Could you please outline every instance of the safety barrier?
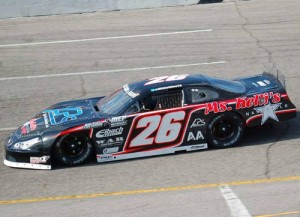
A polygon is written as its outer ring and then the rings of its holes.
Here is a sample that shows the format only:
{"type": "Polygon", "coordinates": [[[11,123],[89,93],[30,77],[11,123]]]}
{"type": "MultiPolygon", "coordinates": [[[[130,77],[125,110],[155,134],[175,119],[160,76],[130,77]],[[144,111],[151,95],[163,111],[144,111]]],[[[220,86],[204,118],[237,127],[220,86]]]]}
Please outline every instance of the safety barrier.
{"type": "Polygon", "coordinates": [[[62,14],[79,13],[102,11],[107,11],[122,10],[135,9],[150,8],[171,6],[184,5],[191,5],[195,4],[202,3],[203,0],[0,0],[0,18],[25,17],[62,14]]]}

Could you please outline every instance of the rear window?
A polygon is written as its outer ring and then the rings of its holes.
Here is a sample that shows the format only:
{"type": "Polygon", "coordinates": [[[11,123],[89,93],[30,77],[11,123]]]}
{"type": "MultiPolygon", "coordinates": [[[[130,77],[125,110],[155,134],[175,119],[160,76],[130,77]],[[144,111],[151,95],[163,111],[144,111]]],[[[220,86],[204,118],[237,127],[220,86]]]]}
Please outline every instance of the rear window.
{"type": "Polygon", "coordinates": [[[200,103],[210,101],[219,98],[219,93],[215,91],[210,88],[204,87],[189,87],[185,89],[190,103],[194,104],[195,103],[200,103]]]}
{"type": "Polygon", "coordinates": [[[206,76],[204,77],[207,79],[211,86],[212,86],[219,89],[233,93],[242,94],[246,92],[246,88],[245,87],[241,82],[237,81],[225,80],[212,77],[206,76]]]}

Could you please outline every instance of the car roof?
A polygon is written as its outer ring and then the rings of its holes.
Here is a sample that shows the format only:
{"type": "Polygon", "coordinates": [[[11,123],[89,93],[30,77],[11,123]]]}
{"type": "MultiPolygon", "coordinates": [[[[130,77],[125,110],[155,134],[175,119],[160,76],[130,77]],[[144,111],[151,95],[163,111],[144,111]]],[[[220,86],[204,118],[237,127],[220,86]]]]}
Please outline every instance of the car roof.
{"type": "Polygon", "coordinates": [[[246,90],[245,86],[240,82],[231,80],[227,80],[208,76],[201,74],[192,75],[182,75],[164,76],[147,79],[136,82],[129,84],[130,90],[136,93],[142,93],[142,95],[146,95],[152,92],[158,92],[167,90],[176,89],[189,86],[210,86],[217,89],[228,92],[232,93],[243,94],[246,90]],[[167,79],[171,77],[176,78],[182,78],[184,79],[172,80],[167,79]]]}

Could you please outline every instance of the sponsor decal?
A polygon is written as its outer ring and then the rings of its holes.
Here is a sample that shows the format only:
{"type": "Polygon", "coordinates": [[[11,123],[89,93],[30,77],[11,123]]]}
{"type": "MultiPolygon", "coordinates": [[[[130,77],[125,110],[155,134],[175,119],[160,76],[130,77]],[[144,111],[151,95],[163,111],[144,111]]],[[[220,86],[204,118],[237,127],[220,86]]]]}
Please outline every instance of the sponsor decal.
{"type": "Polygon", "coordinates": [[[196,141],[194,140],[204,139],[204,137],[201,131],[198,131],[195,135],[193,132],[189,132],[187,141],[192,141],[190,140],[196,141]]]}
{"type": "Polygon", "coordinates": [[[39,131],[37,131],[33,133],[28,133],[24,135],[21,135],[22,138],[31,137],[37,136],[41,135],[41,132],[39,131]]]}
{"type": "Polygon", "coordinates": [[[251,111],[247,112],[246,111],[246,116],[252,116],[257,114],[258,113],[254,110],[251,111]]]}
{"type": "Polygon", "coordinates": [[[45,156],[41,157],[30,157],[30,162],[31,164],[35,164],[46,163],[50,158],[50,156],[45,156]]]}
{"type": "Polygon", "coordinates": [[[196,150],[200,149],[207,148],[207,145],[205,144],[198,144],[200,145],[196,145],[190,146],[190,150],[196,150]]]}
{"type": "Polygon", "coordinates": [[[261,125],[262,125],[270,118],[278,122],[279,122],[278,118],[275,113],[275,112],[281,105],[281,103],[274,104],[270,104],[270,103],[262,107],[256,108],[254,108],[257,112],[262,114],[261,125]]]}
{"type": "Polygon", "coordinates": [[[105,147],[109,146],[120,145],[124,142],[124,138],[122,137],[114,137],[116,138],[112,138],[100,140],[96,141],[96,142],[99,148],[100,147],[105,147]]]}
{"type": "MultiPolygon", "coordinates": [[[[261,106],[267,105],[267,104],[271,103],[275,104],[281,101],[281,97],[280,93],[275,93],[272,92],[268,93],[256,94],[251,97],[242,97],[236,98],[236,101],[234,102],[236,110],[261,106]]],[[[230,111],[234,108],[228,105],[228,102],[220,101],[221,102],[214,101],[216,102],[206,103],[206,105],[204,113],[206,115],[212,112],[217,113],[221,112],[230,111]]]]}
{"type": "Polygon", "coordinates": [[[33,131],[37,128],[36,119],[32,119],[29,121],[30,131],[33,131]]]}
{"type": "Polygon", "coordinates": [[[204,120],[200,118],[196,118],[191,126],[191,128],[198,127],[206,125],[205,124],[204,120]]]}
{"type": "Polygon", "coordinates": [[[13,141],[11,136],[7,141],[6,143],[6,147],[7,145],[8,147],[12,145],[13,141]]]}
{"type": "Polygon", "coordinates": [[[126,118],[128,117],[124,116],[118,116],[120,117],[115,117],[111,118],[108,120],[110,124],[110,127],[117,127],[127,125],[127,121],[126,118]]]}
{"type": "Polygon", "coordinates": [[[48,128],[49,126],[49,119],[46,113],[43,113],[44,123],[45,121],[45,127],[48,128]]]}
{"type": "Polygon", "coordinates": [[[111,155],[100,155],[96,157],[99,158],[102,160],[108,160],[115,159],[115,157],[111,155]]]}
{"type": "Polygon", "coordinates": [[[30,133],[30,132],[35,130],[37,128],[36,119],[31,119],[31,120],[25,123],[21,128],[21,134],[24,135],[30,133]]]}
{"type": "Polygon", "coordinates": [[[122,133],[124,128],[122,127],[118,127],[120,128],[109,129],[105,129],[101,130],[96,133],[96,137],[99,138],[109,137],[119,135],[123,134],[122,133]]]}
{"type": "Polygon", "coordinates": [[[115,153],[119,151],[119,147],[114,147],[110,148],[106,148],[103,150],[103,154],[108,154],[115,153]]]}
{"type": "Polygon", "coordinates": [[[182,87],[182,85],[178,84],[180,85],[175,85],[171,86],[163,87],[152,89],[151,88],[151,92],[154,92],[164,90],[178,88],[182,87]]]}
{"type": "Polygon", "coordinates": [[[106,124],[106,122],[102,122],[99,121],[95,122],[85,124],[83,128],[86,129],[96,128],[105,126],[106,124]]]}
{"type": "Polygon", "coordinates": [[[134,93],[136,92],[131,91],[128,85],[129,84],[127,84],[123,86],[123,89],[127,95],[128,95],[132,98],[134,98],[140,95],[139,93],[134,93]]]}
{"type": "Polygon", "coordinates": [[[21,128],[21,134],[24,135],[28,133],[27,126],[23,125],[21,128]]]}
{"type": "Polygon", "coordinates": [[[68,121],[72,121],[76,120],[78,116],[83,114],[83,112],[81,108],[63,108],[61,109],[47,110],[43,111],[43,113],[47,113],[49,117],[50,123],[52,125],[56,125],[64,123],[68,121]]]}

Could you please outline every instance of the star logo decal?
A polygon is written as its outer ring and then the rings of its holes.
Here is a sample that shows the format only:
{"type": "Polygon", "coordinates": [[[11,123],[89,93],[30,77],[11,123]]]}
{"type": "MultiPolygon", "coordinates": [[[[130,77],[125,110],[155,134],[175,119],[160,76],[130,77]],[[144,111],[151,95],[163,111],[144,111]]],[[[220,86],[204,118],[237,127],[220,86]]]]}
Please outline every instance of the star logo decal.
{"type": "Polygon", "coordinates": [[[262,125],[270,118],[278,122],[279,122],[278,117],[276,115],[275,111],[280,107],[281,103],[274,104],[270,104],[270,103],[262,107],[257,108],[253,108],[255,109],[257,113],[261,113],[262,114],[261,125],[262,125]]]}

